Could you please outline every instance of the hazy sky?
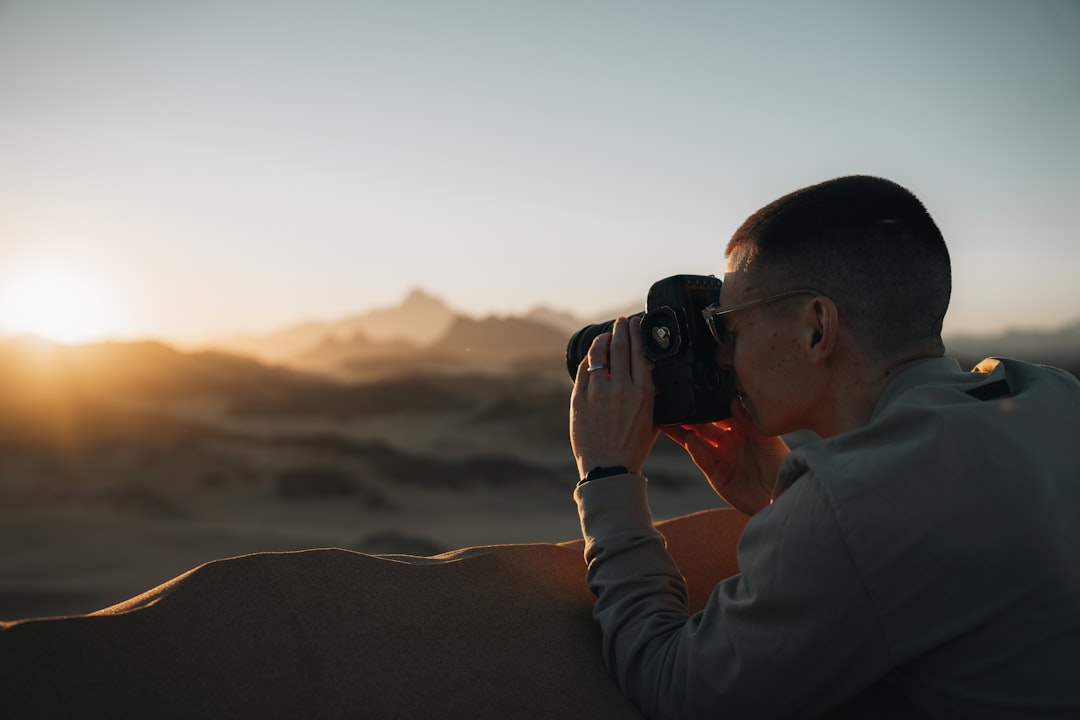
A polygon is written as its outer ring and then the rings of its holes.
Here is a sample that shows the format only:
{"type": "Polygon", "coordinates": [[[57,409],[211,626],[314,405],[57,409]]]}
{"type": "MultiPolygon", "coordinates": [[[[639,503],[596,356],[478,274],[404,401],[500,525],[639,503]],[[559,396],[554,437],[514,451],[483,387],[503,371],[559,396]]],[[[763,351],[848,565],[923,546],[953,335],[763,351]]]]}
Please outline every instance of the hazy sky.
{"type": "MultiPolygon", "coordinates": [[[[849,172],[883,175],[911,188],[930,209],[950,242],[956,281],[948,331],[992,331],[1011,326],[1051,327],[1080,317],[1080,2],[1063,0],[867,0],[718,2],[391,0],[383,2],[236,0],[0,0],[0,295],[34,272],[62,272],[83,290],[67,308],[102,333],[183,337],[274,328],[307,318],[333,318],[396,302],[417,286],[468,312],[507,314],[540,304],[590,313],[643,301],[650,282],[673,273],[722,273],[724,243],[745,216],[782,193],[849,172]]],[[[10,296],[0,332],[16,330],[10,296]]]]}

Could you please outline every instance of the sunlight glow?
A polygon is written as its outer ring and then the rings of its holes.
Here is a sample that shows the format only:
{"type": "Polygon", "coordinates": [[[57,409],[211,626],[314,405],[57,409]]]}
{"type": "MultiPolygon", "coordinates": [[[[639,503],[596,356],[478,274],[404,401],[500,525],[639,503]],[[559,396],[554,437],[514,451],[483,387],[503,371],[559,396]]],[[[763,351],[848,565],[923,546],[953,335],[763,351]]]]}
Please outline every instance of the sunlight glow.
{"type": "Polygon", "coordinates": [[[78,343],[102,338],[105,332],[103,303],[101,295],[78,275],[61,268],[41,268],[19,276],[3,294],[0,304],[0,325],[6,332],[14,334],[28,333],[61,343],[78,343]]]}

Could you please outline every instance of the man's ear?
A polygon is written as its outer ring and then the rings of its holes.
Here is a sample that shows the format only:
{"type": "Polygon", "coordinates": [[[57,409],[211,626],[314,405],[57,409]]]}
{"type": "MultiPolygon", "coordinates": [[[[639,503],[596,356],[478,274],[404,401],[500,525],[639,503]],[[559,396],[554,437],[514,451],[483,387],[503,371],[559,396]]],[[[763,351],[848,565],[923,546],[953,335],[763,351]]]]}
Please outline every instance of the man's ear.
{"type": "Polygon", "coordinates": [[[839,329],[839,323],[838,310],[835,303],[829,298],[824,296],[816,296],[807,307],[807,350],[818,362],[823,361],[832,355],[836,346],[839,329]]]}

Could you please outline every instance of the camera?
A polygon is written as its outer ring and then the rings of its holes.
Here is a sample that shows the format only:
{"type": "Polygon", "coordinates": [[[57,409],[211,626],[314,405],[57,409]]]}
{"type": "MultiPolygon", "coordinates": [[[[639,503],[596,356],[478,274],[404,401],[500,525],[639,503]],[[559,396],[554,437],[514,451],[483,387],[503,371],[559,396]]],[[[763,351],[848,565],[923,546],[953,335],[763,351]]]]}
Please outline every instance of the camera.
{"type": "MultiPolygon", "coordinates": [[[[718,304],[722,282],[714,276],[674,275],[655,282],[648,291],[645,311],[635,315],[642,318],[641,330],[645,354],[653,363],[653,380],[657,390],[654,407],[654,422],[660,425],[675,424],[693,424],[716,421],[730,416],[730,405],[735,393],[733,375],[717,366],[716,345],[702,315],[702,310],[712,304],[718,304]]],[[[612,329],[614,320],[589,325],[574,333],[568,342],[566,356],[567,368],[571,378],[575,378],[578,366],[597,336],[612,329]]]]}

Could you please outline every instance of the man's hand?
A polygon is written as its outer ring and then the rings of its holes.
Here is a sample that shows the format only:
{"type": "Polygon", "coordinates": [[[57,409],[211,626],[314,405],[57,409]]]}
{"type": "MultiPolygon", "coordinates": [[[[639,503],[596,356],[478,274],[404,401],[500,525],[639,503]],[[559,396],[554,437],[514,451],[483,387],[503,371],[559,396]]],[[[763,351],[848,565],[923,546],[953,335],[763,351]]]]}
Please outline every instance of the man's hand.
{"type": "Polygon", "coordinates": [[[632,473],[640,473],[659,433],[653,422],[654,389],[651,364],[645,356],[640,330],[640,317],[617,318],[611,333],[602,334],[595,339],[577,371],[570,406],[570,440],[581,476],[596,466],[626,466],[632,473]]]}
{"type": "Polygon", "coordinates": [[[732,401],[732,415],[730,419],[717,422],[697,425],[665,426],[662,431],[686,450],[716,492],[730,505],[748,515],[752,515],[772,502],[772,491],[780,464],[790,451],[780,437],[763,435],[758,432],[738,397],[732,401]]]}

